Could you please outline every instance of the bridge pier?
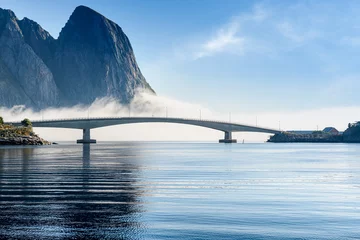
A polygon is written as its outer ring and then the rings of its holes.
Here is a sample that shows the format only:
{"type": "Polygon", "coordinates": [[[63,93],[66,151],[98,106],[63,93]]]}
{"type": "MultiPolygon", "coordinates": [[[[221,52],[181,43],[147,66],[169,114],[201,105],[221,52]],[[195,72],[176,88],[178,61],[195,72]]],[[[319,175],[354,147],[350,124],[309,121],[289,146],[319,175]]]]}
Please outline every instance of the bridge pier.
{"type": "Polygon", "coordinates": [[[96,140],[95,139],[91,139],[90,136],[90,129],[83,129],[83,139],[81,139],[77,140],[77,143],[84,143],[82,144],[89,143],[96,143],[96,140]]]}
{"type": "Polygon", "coordinates": [[[232,132],[226,132],[225,130],[224,134],[225,133],[224,139],[220,139],[219,142],[220,143],[236,143],[237,141],[236,139],[232,139],[232,132]]]}

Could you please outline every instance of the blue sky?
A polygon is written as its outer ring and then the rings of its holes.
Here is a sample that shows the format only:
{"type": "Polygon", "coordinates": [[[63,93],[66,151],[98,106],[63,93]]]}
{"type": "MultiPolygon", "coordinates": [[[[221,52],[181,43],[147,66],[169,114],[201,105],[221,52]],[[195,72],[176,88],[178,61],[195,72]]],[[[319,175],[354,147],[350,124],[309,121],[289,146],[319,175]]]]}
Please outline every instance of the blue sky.
{"type": "Polygon", "coordinates": [[[145,77],[159,95],[167,96],[188,102],[197,103],[220,112],[238,111],[237,112],[291,111],[332,107],[359,106],[360,70],[359,65],[360,43],[360,1],[277,1],[201,0],[113,1],[109,0],[97,1],[64,0],[60,1],[34,0],[0,0],[0,7],[12,9],[19,18],[27,17],[36,21],[40,24],[56,38],[75,7],[79,5],[89,6],[120,25],[128,36],[133,46],[138,63],[145,77]]]}

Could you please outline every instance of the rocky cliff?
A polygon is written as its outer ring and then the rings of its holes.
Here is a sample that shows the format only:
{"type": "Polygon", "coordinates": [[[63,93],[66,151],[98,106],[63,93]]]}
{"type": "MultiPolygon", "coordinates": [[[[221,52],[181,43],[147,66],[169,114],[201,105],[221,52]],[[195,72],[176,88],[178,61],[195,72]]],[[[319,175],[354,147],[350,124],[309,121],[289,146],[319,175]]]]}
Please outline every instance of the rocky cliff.
{"type": "Polygon", "coordinates": [[[154,92],[143,76],[137,64],[132,47],[128,38],[118,25],[88,7],[78,6],[75,10],[60,33],[59,38],[55,39],[37,23],[27,18],[19,21],[11,10],[0,9],[0,105],[9,107],[21,104],[38,109],[50,106],[72,105],[80,103],[89,104],[99,97],[111,96],[117,99],[122,103],[129,103],[134,96],[137,89],[154,92]]]}

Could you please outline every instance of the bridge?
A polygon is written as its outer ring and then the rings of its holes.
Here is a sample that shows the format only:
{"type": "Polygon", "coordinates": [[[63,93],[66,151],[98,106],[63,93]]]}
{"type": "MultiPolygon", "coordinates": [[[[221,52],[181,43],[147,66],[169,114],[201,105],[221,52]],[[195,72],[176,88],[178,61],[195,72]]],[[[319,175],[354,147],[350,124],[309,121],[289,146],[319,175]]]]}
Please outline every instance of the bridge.
{"type": "MultiPolygon", "coordinates": [[[[38,127],[55,128],[82,129],[83,131],[83,138],[78,140],[77,143],[96,143],[96,139],[91,139],[90,134],[90,129],[116,125],[140,123],[172,123],[192,125],[208,128],[224,132],[224,139],[219,140],[220,143],[236,143],[236,139],[232,139],[232,132],[252,132],[276,134],[281,132],[280,130],[248,125],[229,122],[195,119],[160,117],[115,117],[113,118],[91,118],[69,119],[44,120],[40,121],[32,121],[32,126],[38,128],[38,127]]],[[[22,124],[19,122],[12,122],[8,124],[18,126],[22,124]]]]}

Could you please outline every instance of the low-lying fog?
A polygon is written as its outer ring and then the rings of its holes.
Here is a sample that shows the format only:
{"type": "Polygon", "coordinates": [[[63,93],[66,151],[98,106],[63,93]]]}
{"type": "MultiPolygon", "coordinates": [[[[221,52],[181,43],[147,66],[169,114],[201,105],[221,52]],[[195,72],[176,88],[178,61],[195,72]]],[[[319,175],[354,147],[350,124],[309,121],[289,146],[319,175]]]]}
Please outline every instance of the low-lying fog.
{"type": "MultiPolygon", "coordinates": [[[[196,104],[184,102],[165,97],[151,95],[144,93],[139,93],[134,99],[129,106],[119,104],[116,100],[109,98],[98,99],[90,106],[79,105],[72,107],[54,108],[50,108],[40,111],[34,111],[23,106],[15,106],[10,109],[4,107],[0,108],[0,114],[6,122],[13,121],[19,121],[25,118],[32,120],[68,118],[106,117],[153,116],[169,117],[200,118],[200,114],[203,119],[229,121],[229,114],[196,104]]],[[[256,125],[265,127],[278,129],[280,124],[281,130],[311,130],[322,129],[328,126],[333,126],[342,131],[346,129],[348,123],[360,120],[360,108],[356,107],[340,107],[336,108],[315,109],[306,111],[282,112],[268,112],[248,113],[235,109],[231,114],[231,121],[234,122],[252,125],[256,125]]],[[[100,141],[209,141],[216,142],[223,137],[223,133],[215,130],[195,126],[165,123],[143,123],[139,124],[132,124],[113,126],[96,129],[91,129],[91,137],[100,141]]],[[[50,141],[74,141],[82,137],[82,130],[65,129],[35,128],[34,130],[42,137],[50,141]]],[[[265,142],[268,138],[270,134],[256,133],[234,133],[232,136],[240,141],[245,140],[245,142],[265,142]]]]}

